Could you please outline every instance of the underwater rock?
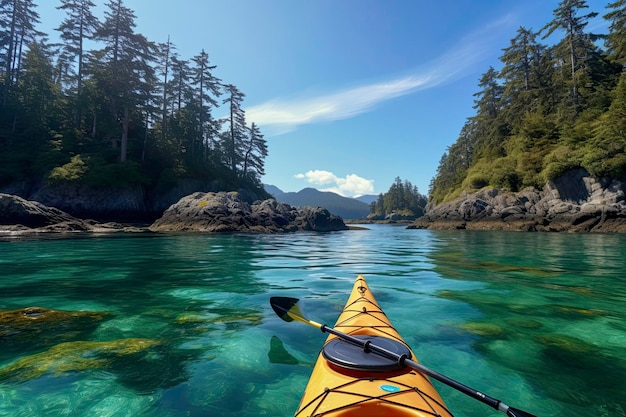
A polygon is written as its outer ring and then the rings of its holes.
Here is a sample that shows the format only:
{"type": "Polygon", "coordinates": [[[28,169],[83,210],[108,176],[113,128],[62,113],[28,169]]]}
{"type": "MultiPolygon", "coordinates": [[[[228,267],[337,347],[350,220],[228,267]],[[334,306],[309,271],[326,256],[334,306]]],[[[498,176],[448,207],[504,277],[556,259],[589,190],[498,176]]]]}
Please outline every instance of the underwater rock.
{"type": "Polygon", "coordinates": [[[108,318],[109,313],[103,312],[54,310],[41,307],[29,307],[21,309],[0,311],[0,340],[4,349],[21,349],[25,347],[33,347],[50,346],[63,341],[68,341],[84,335],[94,330],[100,322],[108,318]]]}
{"type": "Polygon", "coordinates": [[[246,322],[255,325],[260,323],[263,319],[263,315],[258,311],[250,309],[219,309],[215,310],[208,310],[204,312],[193,313],[187,312],[178,316],[174,321],[178,324],[226,324],[246,322]]]}
{"type": "Polygon", "coordinates": [[[499,326],[493,324],[483,323],[465,323],[458,326],[462,329],[466,331],[479,336],[490,337],[500,337],[505,335],[505,329],[499,326]]]}
{"type": "Polygon", "coordinates": [[[542,323],[536,320],[530,319],[507,319],[506,322],[508,325],[519,328],[530,329],[538,329],[544,326],[543,325],[542,323]]]}
{"type": "Polygon", "coordinates": [[[26,381],[38,378],[45,374],[52,374],[56,376],[68,372],[75,372],[90,369],[107,369],[114,365],[116,359],[136,354],[161,344],[158,340],[139,338],[133,338],[101,342],[91,341],[80,341],[61,343],[43,352],[24,357],[0,369],[0,381],[9,380],[26,381]]]}
{"type": "Polygon", "coordinates": [[[535,340],[544,348],[546,352],[560,359],[565,359],[570,357],[590,355],[589,354],[599,351],[597,347],[577,338],[564,335],[544,335],[535,337],[535,340]]]}

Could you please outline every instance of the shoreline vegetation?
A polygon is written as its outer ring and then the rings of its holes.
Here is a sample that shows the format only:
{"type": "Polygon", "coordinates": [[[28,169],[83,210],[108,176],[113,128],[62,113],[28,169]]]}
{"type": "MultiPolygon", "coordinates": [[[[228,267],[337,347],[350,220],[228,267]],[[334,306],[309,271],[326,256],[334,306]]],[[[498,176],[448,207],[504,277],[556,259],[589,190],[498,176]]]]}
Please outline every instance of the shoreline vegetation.
{"type": "MultiPolygon", "coordinates": [[[[40,20],[34,2],[18,9],[12,1],[1,13],[15,31],[0,39],[5,75],[0,84],[0,191],[73,215],[71,219],[49,211],[50,219],[39,225],[32,217],[22,222],[0,213],[0,229],[9,233],[134,230],[130,224],[155,222],[171,205],[198,191],[227,192],[238,190],[246,204],[271,197],[262,186],[268,145],[258,126],[246,119],[242,104],[246,95],[233,85],[216,78],[206,50],[189,59],[176,55],[174,42],[156,43],[134,31],[135,14],[120,2],[110,3],[101,22],[89,10],[67,3],[66,16],[58,30],[63,41],[55,48],[35,26],[40,20]],[[83,40],[90,40],[94,49],[83,49],[83,40]],[[230,117],[214,117],[226,109],[230,117]],[[120,19],[127,25],[113,30],[120,19]],[[77,34],[77,26],[89,29],[77,34]]],[[[426,199],[411,183],[397,178],[392,187],[371,206],[372,216],[359,222],[399,223],[409,219],[396,205],[400,199],[416,219],[409,228],[598,232],[625,232],[626,130],[626,2],[607,2],[603,17],[608,24],[608,34],[593,34],[586,26],[600,11],[590,11],[585,1],[560,1],[554,11],[553,19],[537,31],[520,27],[503,50],[500,68],[490,67],[479,79],[475,102],[476,115],[468,118],[458,137],[441,158],[426,199]],[[557,40],[550,45],[541,42],[549,37],[557,40]]],[[[248,217],[222,218],[221,231],[268,227],[247,225],[248,217]]]]}
{"type": "MultiPolygon", "coordinates": [[[[445,204],[489,188],[512,193],[523,193],[530,188],[545,191],[545,186],[572,172],[585,171],[588,176],[607,186],[614,180],[624,182],[626,178],[626,79],[626,1],[606,2],[604,9],[591,10],[586,1],[559,1],[553,12],[553,19],[538,30],[521,27],[513,34],[508,46],[502,49],[499,65],[489,67],[479,80],[474,102],[475,115],[467,119],[456,140],[443,155],[429,189],[430,203],[450,207],[445,204]],[[588,25],[596,17],[603,17],[609,33],[594,33],[588,25]],[[555,40],[550,45],[543,42],[548,38],[555,40]]],[[[475,218],[464,218],[459,219],[467,222],[467,226],[475,226],[475,218]]],[[[572,201],[575,206],[584,200],[566,198],[562,201],[572,201]]],[[[599,217],[613,216],[613,212],[605,213],[600,209],[599,217]]],[[[498,220],[489,215],[480,222],[498,220]]],[[[553,223],[554,213],[548,213],[548,222],[553,223]]],[[[460,217],[452,210],[448,217],[460,217]]],[[[567,214],[576,214],[566,209],[567,214]]]]}
{"type": "Polygon", "coordinates": [[[626,232],[626,188],[623,182],[605,177],[598,179],[592,177],[583,169],[575,169],[547,183],[542,189],[530,187],[517,192],[488,187],[474,193],[462,193],[457,199],[437,205],[429,204],[426,209],[426,214],[415,221],[409,228],[422,229],[448,229],[531,231],[562,232],[626,232]]]}
{"type": "MultiPolygon", "coordinates": [[[[608,178],[593,179],[584,169],[575,169],[546,184],[541,190],[530,187],[516,193],[501,189],[487,187],[475,193],[464,193],[455,200],[437,205],[429,202],[423,215],[414,219],[399,217],[356,219],[343,219],[320,207],[295,207],[270,199],[260,200],[245,192],[196,192],[183,197],[167,209],[153,222],[140,225],[130,222],[101,222],[75,217],[59,209],[13,195],[0,194],[0,235],[10,236],[43,233],[171,232],[191,232],[214,233],[235,232],[274,233],[304,231],[320,232],[362,229],[366,226],[348,226],[356,224],[399,224],[411,229],[530,231],[541,232],[585,232],[626,233],[626,196],[624,183],[608,178]]],[[[83,208],[91,204],[87,201],[82,201],[83,208]]]]}

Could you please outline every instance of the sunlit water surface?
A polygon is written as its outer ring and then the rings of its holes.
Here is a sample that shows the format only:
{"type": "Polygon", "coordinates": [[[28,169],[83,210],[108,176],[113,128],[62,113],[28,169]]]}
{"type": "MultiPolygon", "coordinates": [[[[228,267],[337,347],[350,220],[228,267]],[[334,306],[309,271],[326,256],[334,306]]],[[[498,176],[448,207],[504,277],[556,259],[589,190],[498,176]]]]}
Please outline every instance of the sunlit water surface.
{"type": "MultiPolygon", "coordinates": [[[[416,231],[397,226],[372,225],[366,230],[321,234],[305,233],[278,235],[123,235],[95,237],[40,239],[6,239],[0,242],[0,311],[39,306],[55,310],[105,312],[96,320],[85,320],[32,333],[12,330],[0,321],[0,416],[293,416],[325,336],[307,325],[280,321],[269,307],[268,298],[275,295],[301,298],[308,318],[332,325],[346,300],[356,274],[364,274],[383,309],[425,365],[514,406],[543,417],[570,416],[626,416],[626,235],[416,231]]],[[[487,417],[502,414],[435,381],[437,388],[456,416],[487,417]]]]}

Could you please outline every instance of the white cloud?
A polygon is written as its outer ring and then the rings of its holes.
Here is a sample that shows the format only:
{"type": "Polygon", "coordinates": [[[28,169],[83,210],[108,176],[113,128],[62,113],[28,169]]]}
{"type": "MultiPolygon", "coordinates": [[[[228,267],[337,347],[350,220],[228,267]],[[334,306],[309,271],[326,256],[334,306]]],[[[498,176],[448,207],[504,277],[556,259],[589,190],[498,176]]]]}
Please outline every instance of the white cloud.
{"type": "Polygon", "coordinates": [[[327,121],[337,120],[349,118],[366,111],[381,102],[407,94],[431,82],[430,76],[424,75],[419,78],[412,76],[380,83],[362,86],[333,93],[305,99],[288,101],[284,100],[274,100],[246,109],[246,117],[263,127],[271,126],[279,133],[285,133],[294,129],[299,125],[327,121]]]}
{"type": "Polygon", "coordinates": [[[275,99],[246,109],[246,117],[260,126],[267,132],[276,135],[295,130],[299,125],[350,118],[370,110],[379,103],[418,91],[434,87],[457,80],[469,73],[471,68],[481,61],[493,47],[487,38],[498,39],[499,32],[498,27],[506,25],[509,20],[508,16],[501,20],[486,26],[481,30],[463,38],[457,46],[437,59],[419,68],[411,74],[386,81],[368,84],[331,93],[300,99],[285,100],[275,99]]]}
{"type": "Polygon", "coordinates": [[[307,182],[317,187],[321,186],[320,191],[330,191],[345,196],[356,196],[366,194],[372,194],[374,191],[374,181],[363,178],[355,174],[348,174],[345,178],[339,177],[331,172],[322,170],[311,170],[303,174],[300,173],[293,176],[298,179],[306,179],[307,182]]]}

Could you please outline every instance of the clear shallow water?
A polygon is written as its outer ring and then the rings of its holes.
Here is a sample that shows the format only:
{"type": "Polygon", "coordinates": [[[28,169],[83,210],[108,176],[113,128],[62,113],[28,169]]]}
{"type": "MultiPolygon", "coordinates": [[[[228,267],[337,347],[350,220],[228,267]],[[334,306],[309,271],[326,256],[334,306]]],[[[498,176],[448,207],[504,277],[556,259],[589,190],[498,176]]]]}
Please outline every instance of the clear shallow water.
{"type": "MultiPolygon", "coordinates": [[[[381,305],[423,364],[514,406],[541,416],[626,416],[626,236],[474,232],[415,231],[393,226],[371,225],[370,230],[323,234],[257,235],[122,235],[65,239],[28,239],[0,241],[0,311],[35,306],[61,310],[107,312],[100,320],[83,321],[37,334],[7,336],[0,326],[0,416],[292,416],[325,336],[304,324],[282,322],[273,313],[267,301],[272,294],[302,298],[307,317],[333,325],[358,272],[364,274],[381,305]]],[[[503,415],[445,386],[435,383],[456,416],[478,417],[503,415]]]]}

